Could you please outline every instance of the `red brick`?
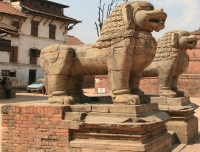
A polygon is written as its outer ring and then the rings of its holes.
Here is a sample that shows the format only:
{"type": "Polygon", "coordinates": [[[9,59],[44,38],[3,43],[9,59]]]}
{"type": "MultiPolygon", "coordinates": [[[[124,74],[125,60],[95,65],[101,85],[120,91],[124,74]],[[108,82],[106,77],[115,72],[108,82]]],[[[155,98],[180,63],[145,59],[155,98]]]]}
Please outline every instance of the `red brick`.
{"type": "Polygon", "coordinates": [[[49,146],[58,146],[58,143],[56,142],[49,142],[49,146]]]}
{"type": "Polygon", "coordinates": [[[50,119],[48,118],[41,118],[41,121],[48,121],[50,119]]]}
{"type": "Polygon", "coordinates": [[[59,107],[55,107],[54,110],[54,114],[59,114],[63,112],[60,112],[60,108],[59,107]]]}
{"type": "Polygon", "coordinates": [[[12,110],[14,113],[19,113],[20,111],[20,110],[19,106],[14,106],[13,105],[12,110]]]}
{"type": "Polygon", "coordinates": [[[27,113],[32,114],[34,113],[34,106],[30,106],[26,108],[27,113]]]}
{"type": "Polygon", "coordinates": [[[21,125],[16,123],[12,125],[14,126],[12,127],[19,127],[21,125]]]}
{"type": "Polygon", "coordinates": [[[68,129],[60,129],[60,132],[68,133],[68,129]]]}
{"type": "Polygon", "coordinates": [[[44,121],[43,123],[46,125],[51,125],[53,123],[50,121],[44,121]]]}
{"type": "Polygon", "coordinates": [[[7,123],[2,123],[1,126],[4,127],[9,127],[9,124],[7,123]]]}
{"type": "Polygon", "coordinates": [[[16,120],[20,120],[20,116],[14,116],[13,119],[16,120]]]}
{"type": "Polygon", "coordinates": [[[62,121],[61,124],[63,126],[69,126],[69,122],[65,121],[62,121]]]}
{"type": "Polygon", "coordinates": [[[15,141],[15,144],[27,144],[27,141],[17,140],[19,141],[15,141]]]}
{"type": "Polygon", "coordinates": [[[32,124],[20,124],[20,127],[28,128],[32,126],[32,124]]]}
{"type": "Polygon", "coordinates": [[[57,127],[54,125],[48,125],[48,129],[53,129],[57,127]]]}
{"type": "Polygon", "coordinates": [[[34,114],[34,117],[37,118],[44,118],[45,115],[43,114],[34,114]]]}
{"type": "Polygon", "coordinates": [[[56,132],[56,135],[61,136],[69,136],[69,134],[68,133],[64,133],[56,132]]]}
{"type": "Polygon", "coordinates": [[[37,112],[37,107],[34,107],[34,112],[35,114],[39,112],[37,112]]]}
{"type": "Polygon", "coordinates": [[[16,121],[17,124],[22,124],[24,122],[20,120],[21,121],[16,121]]]}
{"type": "Polygon", "coordinates": [[[50,121],[61,121],[63,119],[61,118],[49,118],[50,121]]]}
{"type": "Polygon", "coordinates": [[[28,130],[28,128],[18,127],[16,127],[15,130],[19,131],[28,130]]]}
{"type": "Polygon", "coordinates": [[[54,114],[54,107],[48,107],[48,113],[53,114],[54,114]]]}
{"type": "Polygon", "coordinates": [[[49,128],[48,127],[48,125],[42,125],[44,124],[40,125],[40,128],[45,129],[49,128]]]}
{"type": "Polygon", "coordinates": [[[21,116],[20,119],[21,120],[23,121],[28,120],[28,117],[25,117],[21,116]]]}
{"type": "Polygon", "coordinates": [[[45,114],[45,108],[47,107],[42,107],[41,110],[41,114],[45,114]]]}
{"type": "Polygon", "coordinates": [[[22,130],[21,129],[20,134],[28,134],[28,130],[22,130]]]}
{"type": "Polygon", "coordinates": [[[63,147],[69,147],[69,144],[59,144],[58,142],[58,146],[63,147]]]}
{"type": "Polygon", "coordinates": [[[13,144],[13,147],[20,147],[22,145],[18,144],[13,144]]]}
{"type": "Polygon", "coordinates": [[[45,135],[51,136],[56,135],[56,132],[54,131],[46,131],[48,132],[43,132],[44,136],[45,135]]]}
{"type": "Polygon", "coordinates": [[[9,120],[13,119],[13,116],[3,115],[2,116],[2,120],[9,120]]]}
{"type": "Polygon", "coordinates": [[[54,114],[53,117],[56,118],[62,118],[62,115],[60,114],[54,114]]]}
{"type": "Polygon", "coordinates": [[[23,114],[22,117],[28,117],[26,118],[34,117],[34,114],[23,114]]]}
{"type": "Polygon", "coordinates": [[[22,139],[19,137],[13,137],[12,139],[17,141],[18,140],[22,139]]]}
{"type": "Polygon", "coordinates": [[[46,115],[45,113],[45,118],[53,118],[53,114],[51,113],[47,113],[46,115]]]}
{"type": "Polygon", "coordinates": [[[10,121],[8,120],[2,120],[2,123],[8,123],[10,121]]]}

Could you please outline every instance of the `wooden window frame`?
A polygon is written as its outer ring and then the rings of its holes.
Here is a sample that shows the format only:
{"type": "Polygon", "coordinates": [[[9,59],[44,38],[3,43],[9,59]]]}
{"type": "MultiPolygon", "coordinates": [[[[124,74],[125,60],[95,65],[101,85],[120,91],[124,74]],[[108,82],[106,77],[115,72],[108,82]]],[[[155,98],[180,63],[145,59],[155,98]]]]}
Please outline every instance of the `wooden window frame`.
{"type": "MultiPolygon", "coordinates": [[[[17,30],[21,29],[20,28],[20,22],[18,21],[13,21],[12,26],[16,27],[17,30]]],[[[17,35],[11,34],[12,37],[19,37],[18,33],[17,35]]]]}
{"type": "Polygon", "coordinates": [[[39,22],[34,20],[32,20],[31,23],[31,35],[34,36],[38,36],[38,34],[39,22]]]}
{"type": "Polygon", "coordinates": [[[51,39],[55,39],[56,37],[56,25],[50,24],[49,27],[49,38],[51,39]]]}
{"type": "Polygon", "coordinates": [[[41,50],[35,49],[30,49],[30,64],[37,64],[37,57],[40,57],[40,54],[41,50]]]}
{"type": "Polygon", "coordinates": [[[10,70],[2,70],[2,76],[10,76],[10,70]]]}
{"type": "Polygon", "coordinates": [[[11,46],[10,57],[9,62],[17,63],[18,59],[18,46],[11,46]]]}

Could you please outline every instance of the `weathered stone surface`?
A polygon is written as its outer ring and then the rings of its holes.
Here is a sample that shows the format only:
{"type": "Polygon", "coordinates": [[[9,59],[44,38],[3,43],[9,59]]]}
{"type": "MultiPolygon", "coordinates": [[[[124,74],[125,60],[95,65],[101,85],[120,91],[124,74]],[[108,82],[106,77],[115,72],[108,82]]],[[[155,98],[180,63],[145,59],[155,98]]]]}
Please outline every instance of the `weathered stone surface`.
{"type": "MultiPolygon", "coordinates": [[[[71,131],[71,135],[70,149],[74,150],[83,151],[111,151],[115,152],[126,151],[135,152],[139,151],[144,152],[144,151],[153,152],[158,152],[161,150],[165,152],[171,152],[171,136],[166,130],[165,124],[170,118],[168,114],[159,110],[156,102],[151,104],[137,105],[111,105],[107,104],[101,105],[91,105],[91,110],[94,106],[96,111],[87,112],[87,116],[80,122],[78,119],[77,123],[69,121],[66,116],[64,120],[75,125],[70,125],[70,129],[74,128],[72,133],[71,131]]],[[[67,113],[74,113],[72,112],[65,112],[67,117],[67,113]]],[[[70,106],[74,107],[77,105],[72,105],[70,106]]]]}
{"type": "Polygon", "coordinates": [[[41,51],[40,58],[40,64],[43,70],[44,70],[47,89],[49,96],[49,102],[52,103],[69,104],[85,102],[89,102],[89,98],[85,96],[82,91],[83,75],[108,75],[109,83],[109,87],[112,93],[112,102],[116,104],[137,104],[144,103],[149,101],[139,89],[140,76],[145,68],[152,62],[155,55],[156,47],[156,42],[151,33],[154,31],[159,31],[163,29],[167,14],[161,9],[154,9],[153,5],[148,2],[142,1],[133,1],[131,2],[123,3],[116,7],[105,21],[98,39],[94,45],[90,45],[79,47],[56,44],[45,48],[41,51]]]}
{"type": "Polygon", "coordinates": [[[170,121],[166,123],[167,129],[169,131],[174,131],[176,135],[175,141],[178,143],[187,144],[198,134],[198,118],[196,117],[192,117],[191,119],[184,121],[170,121]]]}
{"type": "Polygon", "coordinates": [[[169,98],[157,97],[151,97],[152,102],[157,103],[158,103],[159,108],[169,114],[172,118],[171,120],[166,123],[167,129],[168,131],[172,131],[175,132],[175,142],[177,143],[188,144],[191,140],[191,139],[195,137],[196,134],[198,134],[198,120],[194,115],[194,110],[198,108],[198,106],[190,102],[190,98],[188,97],[169,98]],[[165,103],[162,101],[163,99],[165,102],[165,103]],[[167,104],[166,102],[167,100],[167,104]]]}
{"type": "Polygon", "coordinates": [[[67,113],[65,113],[65,119],[72,121],[79,121],[83,120],[86,116],[87,114],[86,113],[76,112],[70,112],[72,113],[69,112],[67,113]]]}
{"type": "Polygon", "coordinates": [[[197,39],[194,35],[190,35],[187,31],[183,31],[179,30],[177,31],[172,31],[165,33],[163,37],[158,40],[157,45],[156,53],[155,57],[153,61],[143,72],[143,77],[157,77],[158,75],[159,87],[159,95],[161,96],[173,98],[174,97],[184,97],[184,92],[180,91],[177,87],[178,79],[179,75],[186,71],[187,68],[189,64],[189,57],[187,53],[185,52],[189,49],[193,49],[195,48],[197,43],[197,39]]]}

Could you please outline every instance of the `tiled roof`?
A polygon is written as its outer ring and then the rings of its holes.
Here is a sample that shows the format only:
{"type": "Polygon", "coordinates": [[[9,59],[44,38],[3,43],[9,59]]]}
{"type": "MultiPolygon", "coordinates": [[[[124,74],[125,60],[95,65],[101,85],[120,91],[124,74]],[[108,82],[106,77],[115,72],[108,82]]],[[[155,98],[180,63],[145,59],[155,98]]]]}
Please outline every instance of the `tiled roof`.
{"type": "Polygon", "coordinates": [[[77,38],[73,36],[69,35],[68,34],[67,44],[70,45],[78,45],[85,44],[77,38]]]}
{"type": "Polygon", "coordinates": [[[33,9],[30,8],[25,6],[21,5],[22,8],[26,10],[25,11],[29,12],[27,13],[40,14],[42,16],[46,16],[55,18],[57,20],[62,19],[60,20],[65,20],[69,21],[73,23],[78,23],[82,22],[75,19],[65,16],[59,16],[57,15],[44,12],[33,9]]]}
{"type": "Polygon", "coordinates": [[[16,27],[6,24],[2,22],[0,22],[0,33],[4,33],[13,34],[18,34],[18,32],[16,28],[16,27]]]}
{"type": "Polygon", "coordinates": [[[16,27],[6,24],[2,22],[0,22],[0,28],[2,28],[12,30],[16,30],[16,27]]]}
{"type": "Polygon", "coordinates": [[[11,4],[0,1],[0,13],[10,14],[11,15],[23,17],[23,18],[27,18],[27,16],[23,13],[19,11],[13,7],[12,6],[11,4]]]}

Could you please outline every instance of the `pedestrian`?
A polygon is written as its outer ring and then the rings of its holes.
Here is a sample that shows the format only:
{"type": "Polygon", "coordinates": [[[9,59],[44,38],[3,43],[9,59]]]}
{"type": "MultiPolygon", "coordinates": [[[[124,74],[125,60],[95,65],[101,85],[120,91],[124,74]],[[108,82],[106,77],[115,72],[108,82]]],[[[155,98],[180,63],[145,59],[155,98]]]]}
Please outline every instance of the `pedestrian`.
{"type": "Polygon", "coordinates": [[[47,95],[45,84],[42,89],[43,95],[47,95]]]}
{"type": "Polygon", "coordinates": [[[6,94],[6,98],[9,99],[10,99],[11,95],[12,85],[11,81],[9,77],[7,77],[5,81],[5,85],[4,86],[6,94]]]}
{"type": "Polygon", "coordinates": [[[5,82],[7,77],[3,77],[3,79],[1,80],[1,84],[4,88],[5,82]]]}

